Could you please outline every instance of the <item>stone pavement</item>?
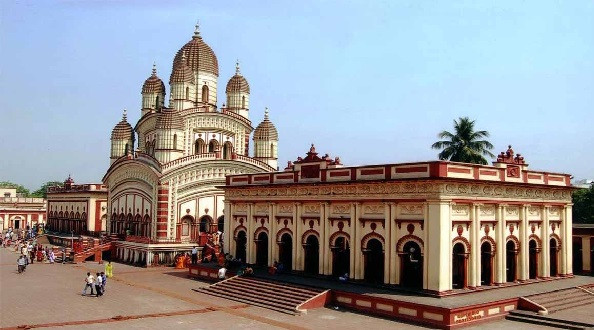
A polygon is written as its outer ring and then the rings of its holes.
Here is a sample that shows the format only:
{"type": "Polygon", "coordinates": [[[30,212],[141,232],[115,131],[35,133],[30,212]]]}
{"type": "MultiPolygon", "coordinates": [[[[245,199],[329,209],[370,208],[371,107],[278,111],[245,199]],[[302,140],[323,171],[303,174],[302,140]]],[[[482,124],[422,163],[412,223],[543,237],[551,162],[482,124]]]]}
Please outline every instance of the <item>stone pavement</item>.
{"type": "MultiPolygon", "coordinates": [[[[90,329],[145,329],[173,327],[177,329],[279,329],[354,329],[369,328],[382,329],[386,328],[415,329],[420,327],[400,322],[353,313],[342,309],[324,308],[309,311],[306,315],[292,316],[191,291],[210,284],[185,278],[188,271],[169,268],[138,268],[114,263],[114,277],[108,280],[106,293],[103,297],[81,296],[87,271],[94,273],[103,269],[103,265],[93,263],[54,265],[36,263],[28,266],[24,274],[16,273],[17,254],[7,249],[0,248],[0,328],[13,328],[23,325],[33,328],[90,329]]],[[[543,327],[503,320],[479,325],[475,329],[496,329],[518,327],[525,329],[542,329],[543,327]]]]}

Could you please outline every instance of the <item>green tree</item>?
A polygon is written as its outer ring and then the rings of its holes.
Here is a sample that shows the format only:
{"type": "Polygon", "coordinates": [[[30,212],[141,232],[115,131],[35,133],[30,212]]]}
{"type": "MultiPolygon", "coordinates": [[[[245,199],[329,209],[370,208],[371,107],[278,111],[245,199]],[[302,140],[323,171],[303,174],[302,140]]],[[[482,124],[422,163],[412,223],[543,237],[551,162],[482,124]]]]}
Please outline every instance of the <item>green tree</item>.
{"type": "Polygon", "coordinates": [[[0,188],[16,188],[16,192],[24,197],[29,197],[30,195],[30,191],[23,186],[21,185],[6,181],[0,181],[0,188]]]}
{"type": "Polygon", "coordinates": [[[488,131],[475,131],[475,121],[471,120],[467,117],[461,117],[457,120],[454,120],[454,133],[445,130],[438,134],[438,137],[443,140],[434,143],[432,146],[433,149],[443,149],[438,155],[440,160],[447,160],[459,162],[482,164],[488,164],[487,159],[483,156],[495,157],[489,150],[493,149],[493,145],[488,141],[484,139],[489,137],[488,131]]]}
{"type": "Polygon", "coordinates": [[[47,198],[47,188],[53,186],[63,186],[63,182],[59,181],[49,181],[45,183],[38,189],[31,194],[31,197],[47,198]]]}
{"type": "Polygon", "coordinates": [[[572,196],[573,202],[573,223],[587,223],[594,224],[594,183],[590,188],[586,189],[580,189],[575,191],[572,196]]]}

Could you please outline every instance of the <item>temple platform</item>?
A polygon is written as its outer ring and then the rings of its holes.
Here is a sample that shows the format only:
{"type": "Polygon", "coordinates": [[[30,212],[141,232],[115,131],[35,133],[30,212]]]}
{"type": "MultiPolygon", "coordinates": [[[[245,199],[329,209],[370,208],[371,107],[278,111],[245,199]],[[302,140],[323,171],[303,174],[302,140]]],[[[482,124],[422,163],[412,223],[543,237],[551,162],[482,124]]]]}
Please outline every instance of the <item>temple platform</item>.
{"type": "MultiPolygon", "coordinates": [[[[450,328],[473,325],[493,319],[505,317],[510,311],[518,309],[520,298],[569,288],[589,286],[594,285],[594,277],[578,276],[566,278],[557,278],[535,282],[526,282],[516,285],[505,287],[489,287],[478,289],[457,290],[446,296],[437,296],[429,293],[392,287],[371,285],[355,281],[343,282],[320,276],[308,276],[292,273],[273,275],[268,274],[265,269],[255,269],[253,277],[257,279],[332,291],[329,305],[339,306],[361,313],[403,320],[440,328],[450,328]]],[[[216,281],[216,273],[219,267],[216,263],[191,265],[188,276],[216,281]],[[202,276],[196,276],[191,274],[202,274],[202,276]]],[[[229,275],[234,274],[231,268],[229,275]]]]}

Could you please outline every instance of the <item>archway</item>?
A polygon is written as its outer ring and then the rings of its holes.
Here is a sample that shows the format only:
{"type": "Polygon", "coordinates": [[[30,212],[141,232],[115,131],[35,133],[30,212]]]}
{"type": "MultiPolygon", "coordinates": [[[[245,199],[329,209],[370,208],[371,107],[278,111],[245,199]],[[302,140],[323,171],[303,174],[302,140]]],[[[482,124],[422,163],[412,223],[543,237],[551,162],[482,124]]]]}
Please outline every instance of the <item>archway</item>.
{"type": "Polygon", "coordinates": [[[240,231],[237,235],[236,241],[236,245],[235,258],[242,261],[242,262],[246,262],[246,254],[247,236],[245,231],[240,231]]]}
{"type": "Polygon", "coordinates": [[[220,216],[217,220],[217,228],[219,232],[224,232],[224,216],[220,216]]]}
{"type": "Polygon", "coordinates": [[[384,255],[383,246],[382,242],[375,238],[371,238],[367,243],[367,245],[363,252],[364,252],[365,264],[364,271],[365,269],[364,278],[366,282],[379,284],[383,283],[384,277],[384,255]]]}
{"type": "Polygon", "coordinates": [[[256,245],[256,265],[264,267],[268,265],[268,235],[266,232],[262,232],[257,236],[256,245]]]}
{"type": "Polygon", "coordinates": [[[517,278],[516,275],[517,264],[516,253],[516,248],[515,244],[512,240],[508,240],[506,244],[506,282],[515,282],[517,278]]]}
{"type": "Polygon", "coordinates": [[[315,275],[319,274],[319,242],[317,237],[312,234],[307,237],[305,247],[304,245],[305,251],[305,263],[304,272],[308,274],[315,274],[315,275]]]}
{"type": "Polygon", "coordinates": [[[493,262],[492,264],[493,258],[491,242],[486,241],[481,244],[481,285],[493,285],[493,278],[492,274],[493,268],[493,262]]]}
{"type": "Polygon", "coordinates": [[[583,252],[582,237],[573,237],[572,248],[573,252],[572,259],[573,273],[575,274],[579,274],[583,272],[583,252]]]}
{"type": "Polygon", "coordinates": [[[401,272],[400,285],[406,287],[422,289],[423,273],[423,257],[421,254],[421,247],[414,241],[409,241],[403,245],[403,253],[400,255],[401,259],[401,272]]]}
{"type": "Polygon", "coordinates": [[[227,160],[231,159],[231,157],[233,150],[233,146],[231,142],[228,141],[223,144],[223,159],[227,159],[227,160]]]}
{"type": "Polygon", "coordinates": [[[555,238],[551,238],[550,241],[550,275],[551,277],[559,275],[558,274],[558,246],[557,241],[555,238]]]}
{"type": "Polygon", "coordinates": [[[292,252],[293,254],[292,247],[293,243],[292,236],[288,233],[286,233],[281,236],[280,242],[278,242],[279,246],[279,262],[283,264],[285,271],[291,271],[292,267],[292,252]]]}
{"type": "Polygon", "coordinates": [[[200,139],[197,139],[195,143],[195,154],[198,154],[203,153],[206,151],[205,144],[204,140],[200,139]]]}
{"type": "Polygon", "coordinates": [[[529,278],[532,279],[536,279],[537,277],[538,261],[538,249],[537,242],[533,239],[532,238],[529,242],[529,278]]]}
{"type": "Polygon", "coordinates": [[[349,273],[350,271],[350,250],[349,241],[344,236],[340,236],[336,238],[336,239],[332,248],[333,257],[332,262],[332,273],[334,277],[339,277],[349,273]]]}
{"type": "Polygon", "coordinates": [[[217,152],[219,148],[218,149],[219,142],[213,139],[209,142],[208,147],[208,152],[210,153],[217,152]]]}
{"type": "Polygon", "coordinates": [[[210,232],[211,222],[212,224],[212,219],[210,216],[206,215],[202,217],[201,216],[199,223],[199,231],[202,232],[210,232]]]}
{"type": "Polygon", "coordinates": [[[452,287],[455,289],[461,289],[467,287],[467,279],[466,275],[467,271],[466,257],[467,255],[465,250],[464,243],[458,242],[453,246],[452,273],[452,287]]]}

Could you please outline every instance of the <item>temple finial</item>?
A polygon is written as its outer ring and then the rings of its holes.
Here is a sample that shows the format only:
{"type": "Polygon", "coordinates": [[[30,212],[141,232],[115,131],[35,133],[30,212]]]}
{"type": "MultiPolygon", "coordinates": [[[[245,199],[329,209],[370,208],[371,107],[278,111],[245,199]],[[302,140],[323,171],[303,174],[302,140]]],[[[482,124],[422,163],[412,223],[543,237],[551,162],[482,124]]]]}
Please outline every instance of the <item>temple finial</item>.
{"type": "Polygon", "coordinates": [[[196,37],[200,37],[200,31],[199,24],[199,20],[197,20],[195,27],[194,36],[196,37]]]}
{"type": "Polygon", "coordinates": [[[157,73],[156,64],[157,63],[153,62],[152,71],[152,75],[155,76],[156,76],[157,73]]]}
{"type": "Polygon", "coordinates": [[[236,74],[239,75],[240,73],[240,68],[239,61],[237,58],[236,63],[236,74]]]}
{"type": "Polygon", "coordinates": [[[265,113],[264,120],[268,120],[269,118],[269,112],[268,107],[265,107],[265,113]]]}
{"type": "Polygon", "coordinates": [[[123,115],[122,120],[125,121],[127,120],[127,111],[124,107],[123,111],[123,115]]]}

